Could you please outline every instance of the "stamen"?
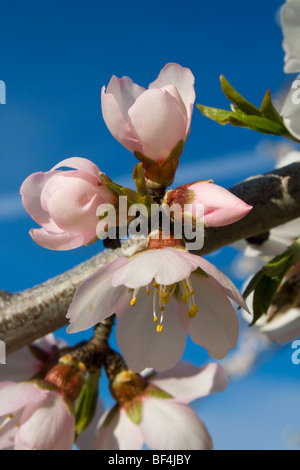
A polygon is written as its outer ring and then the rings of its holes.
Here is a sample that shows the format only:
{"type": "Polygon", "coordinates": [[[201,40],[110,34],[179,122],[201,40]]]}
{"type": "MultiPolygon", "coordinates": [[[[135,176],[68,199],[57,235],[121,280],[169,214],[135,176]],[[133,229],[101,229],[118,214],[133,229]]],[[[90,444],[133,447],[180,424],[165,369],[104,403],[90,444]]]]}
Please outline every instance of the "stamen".
{"type": "Polygon", "coordinates": [[[154,318],[154,322],[157,323],[158,322],[158,318],[155,314],[154,318]]]}
{"type": "Polygon", "coordinates": [[[163,331],[163,326],[164,325],[160,324],[158,325],[157,326],[157,332],[160,333],[163,331]]]}
{"type": "Polygon", "coordinates": [[[133,297],[130,303],[131,306],[134,306],[136,303],[136,299],[137,301],[136,297],[133,297]]]}

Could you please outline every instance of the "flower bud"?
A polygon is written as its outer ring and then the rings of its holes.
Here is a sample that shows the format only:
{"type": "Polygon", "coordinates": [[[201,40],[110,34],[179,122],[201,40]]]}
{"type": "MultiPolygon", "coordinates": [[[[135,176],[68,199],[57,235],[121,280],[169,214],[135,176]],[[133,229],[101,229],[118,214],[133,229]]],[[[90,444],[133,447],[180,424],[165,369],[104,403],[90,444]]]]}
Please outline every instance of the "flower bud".
{"type": "Polygon", "coordinates": [[[30,236],[40,245],[46,248],[56,250],[69,250],[90,243],[96,236],[96,230],[98,219],[96,214],[98,206],[105,203],[116,203],[116,198],[102,182],[102,174],[96,165],[84,158],[75,157],[62,161],[51,170],[45,173],[41,172],[33,174],[26,179],[20,190],[24,207],[31,216],[43,228],[30,230],[30,236]],[[68,171],[57,170],[62,167],[71,167],[76,169],[68,171]]]}
{"type": "Polygon", "coordinates": [[[165,196],[163,203],[168,204],[173,213],[173,218],[182,220],[183,216],[185,221],[195,225],[199,217],[203,217],[203,221],[206,226],[216,227],[228,225],[238,221],[247,215],[250,211],[253,208],[247,204],[226,189],[215,184],[211,181],[201,181],[179,186],[177,189],[168,191],[165,196]]]}

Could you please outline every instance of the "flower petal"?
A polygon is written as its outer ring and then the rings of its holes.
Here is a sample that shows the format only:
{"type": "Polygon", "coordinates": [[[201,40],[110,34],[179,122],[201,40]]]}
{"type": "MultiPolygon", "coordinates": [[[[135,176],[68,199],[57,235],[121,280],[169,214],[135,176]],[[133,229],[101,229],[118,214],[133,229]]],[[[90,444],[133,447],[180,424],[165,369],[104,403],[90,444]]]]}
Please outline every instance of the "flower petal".
{"type": "Polygon", "coordinates": [[[191,319],[187,315],[187,306],[180,302],[179,305],[179,314],[183,325],[193,341],[206,349],[211,357],[217,360],[223,359],[227,354],[231,348],[234,349],[237,343],[239,331],[239,326],[236,314],[231,304],[226,295],[220,287],[210,279],[208,279],[200,275],[193,274],[191,279],[195,293],[195,301],[198,306],[199,310],[195,317],[191,319]]]}
{"type": "Polygon", "coordinates": [[[285,65],[284,69],[285,73],[298,73],[300,70],[300,42],[299,37],[300,15],[300,6],[298,0],[290,0],[285,3],[281,9],[281,21],[284,38],[283,44],[283,48],[285,52],[285,65]]]}
{"type": "Polygon", "coordinates": [[[132,258],[129,263],[117,271],[114,275],[112,281],[112,285],[117,286],[122,284],[129,288],[138,288],[150,284],[154,278],[157,283],[164,285],[171,285],[189,277],[192,271],[196,270],[198,266],[197,260],[189,256],[188,252],[171,248],[164,248],[160,249],[153,249],[145,250],[132,258]]]}
{"type": "Polygon", "coordinates": [[[135,134],[138,141],[142,143],[143,147],[142,153],[146,156],[154,160],[159,163],[165,160],[181,139],[185,141],[186,133],[186,117],[176,99],[165,90],[159,89],[146,90],[137,100],[128,112],[128,121],[131,128],[135,134]]]}
{"type": "Polygon", "coordinates": [[[172,298],[166,306],[163,322],[164,327],[162,332],[158,334],[153,318],[153,288],[151,288],[150,296],[143,292],[139,292],[135,306],[128,305],[122,310],[116,310],[118,318],[117,327],[117,339],[118,345],[122,353],[129,368],[135,372],[140,372],[146,368],[153,368],[158,371],[166,370],[174,366],[180,360],[185,348],[186,338],[186,334],[181,325],[176,310],[176,301],[172,298]]]}
{"type": "Polygon", "coordinates": [[[224,371],[222,367],[216,364],[211,363],[201,368],[199,368],[190,363],[181,361],[172,369],[161,373],[151,380],[152,383],[163,390],[171,394],[178,402],[187,403],[210,394],[223,391],[227,386],[228,382],[224,371]]]}
{"type": "Polygon", "coordinates": [[[119,141],[122,145],[132,152],[137,151],[142,152],[142,146],[124,116],[114,95],[109,93],[105,93],[105,87],[103,87],[101,94],[101,100],[102,112],[104,120],[109,130],[115,139],[119,141]]]}
{"type": "Polygon", "coordinates": [[[45,399],[48,395],[49,391],[40,389],[32,383],[23,383],[1,382],[0,385],[0,416],[7,415],[16,411],[30,404],[38,403],[45,399]]]}
{"type": "Polygon", "coordinates": [[[105,413],[99,423],[95,439],[92,446],[92,449],[99,450],[141,450],[143,445],[143,437],[140,428],[131,421],[126,414],[125,409],[120,409],[108,425],[104,425],[106,419],[109,411],[105,413]]]}
{"type": "Polygon", "coordinates": [[[149,85],[149,89],[154,88],[160,88],[170,84],[175,85],[186,107],[188,119],[187,122],[187,130],[189,129],[191,121],[193,106],[195,99],[195,92],[194,88],[195,78],[190,69],[182,67],[178,64],[174,63],[169,63],[161,70],[159,74],[157,79],[149,85]]]}
{"type": "Polygon", "coordinates": [[[144,438],[145,443],[150,449],[161,450],[211,450],[213,447],[213,442],[204,424],[200,420],[194,411],[188,406],[182,404],[176,403],[171,400],[168,400],[146,397],[143,400],[143,418],[140,425],[144,438]]]}
{"type": "Polygon", "coordinates": [[[204,206],[204,220],[207,225],[213,227],[225,226],[236,222],[247,215],[251,211],[252,207],[247,204],[239,198],[223,187],[210,183],[201,182],[189,185],[189,190],[193,191],[195,196],[193,203],[186,205],[185,209],[196,217],[196,207],[199,203],[204,206]]]}
{"type": "Polygon", "coordinates": [[[126,289],[122,286],[115,288],[111,286],[111,280],[114,273],[117,269],[128,263],[128,258],[119,257],[110,263],[102,267],[80,285],[76,292],[72,303],[67,314],[67,318],[69,319],[71,324],[66,331],[73,333],[86,330],[113,314],[123,296],[129,301],[129,297],[126,296],[126,289]]]}
{"type": "Polygon", "coordinates": [[[26,407],[22,415],[18,435],[21,443],[31,449],[40,450],[57,450],[62,449],[67,450],[71,450],[74,442],[75,432],[74,417],[70,415],[62,398],[57,392],[50,392],[47,398],[39,404],[33,404],[26,407]]]}
{"type": "Polygon", "coordinates": [[[45,248],[53,250],[62,251],[70,250],[81,246],[88,243],[92,240],[94,235],[90,234],[77,234],[67,233],[63,231],[59,231],[55,232],[48,231],[44,228],[39,229],[32,229],[29,233],[32,238],[36,243],[45,248]]]}
{"type": "Polygon", "coordinates": [[[42,190],[46,182],[50,180],[56,173],[51,171],[45,173],[41,172],[35,173],[29,176],[23,183],[20,189],[20,193],[22,197],[22,200],[24,207],[29,214],[39,225],[43,225],[47,229],[51,230],[58,229],[56,225],[49,216],[48,212],[43,209],[41,203],[41,199],[40,199],[42,190]]]}
{"type": "Polygon", "coordinates": [[[85,158],[79,157],[71,157],[60,162],[52,168],[51,172],[52,171],[62,167],[67,167],[72,168],[83,171],[86,173],[95,177],[99,180],[101,173],[97,165],[95,164],[91,161],[85,158]]]}

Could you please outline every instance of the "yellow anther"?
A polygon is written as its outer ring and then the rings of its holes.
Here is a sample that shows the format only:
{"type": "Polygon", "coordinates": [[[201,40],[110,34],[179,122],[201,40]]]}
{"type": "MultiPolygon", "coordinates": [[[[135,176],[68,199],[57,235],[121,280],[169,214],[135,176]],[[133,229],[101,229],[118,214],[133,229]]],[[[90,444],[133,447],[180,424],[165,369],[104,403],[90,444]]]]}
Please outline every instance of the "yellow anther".
{"type": "Polygon", "coordinates": [[[194,295],[194,291],[193,288],[190,292],[190,295],[194,295]]]}
{"type": "Polygon", "coordinates": [[[0,434],[2,432],[2,428],[0,428],[0,434]]]}
{"type": "Polygon", "coordinates": [[[160,333],[161,333],[163,329],[163,325],[162,324],[158,324],[160,325],[157,325],[157,332],[160,333]]]}
{"type": "Polygon", "coordinates": [[[11,419],[15,416],[13,414],[9,414],[8,417],[9,418],[11,419]]]}
{"type": "Polygon", "coordinates": [[[156,316],[154,316],[154,322],[157,323],[158,321],[158,317],[156,316]]]}
{"type": "Polygon", "coordinates": [[[186,295],[182,295],[181,300],[185,303],[187,303],[187,296],[186,295]]]}
{"type": "Polygon", "coordinates": [[[162,304],[160,307],[160,311],[162,311],[162,313],[165,309],[165,308],[162,304]]]}
{"type": "Polygon", "coordinates": [[[199,310],[197,305],[192,305],[190,309],[188,310],[187,314],[189,318],[194,318],[196,314],[199,310]]]}
{"type": "Polygon", "coordinates": [[[79,362],[78,367],[79,365],[79,370],[84,373],[87,371],[87,367],[86,366],[83,362],[79,362]]]}
{"type": "Polygon", "coordinates": [[[132,306],[134,306],[136,304],[136,300],[137,300],[135,296],[131,301],[130,304],[132,306]]]}
{"type": "Polygon", "coordinates": [[[153,287],[158,288],[159,286],[159,285],[155,280],[153,283],[153,287]]]}
{"type": "Polygon", "coordinates": [[[159,292],[160,299],[163,304],[167,304],[170,299],[170,293],[168,292],[159,292]]]}
{"type": "Polygon", "coordinates": [[[150,289],[147,289],[146,292],[147,295],[150,295],[150,289]]]}

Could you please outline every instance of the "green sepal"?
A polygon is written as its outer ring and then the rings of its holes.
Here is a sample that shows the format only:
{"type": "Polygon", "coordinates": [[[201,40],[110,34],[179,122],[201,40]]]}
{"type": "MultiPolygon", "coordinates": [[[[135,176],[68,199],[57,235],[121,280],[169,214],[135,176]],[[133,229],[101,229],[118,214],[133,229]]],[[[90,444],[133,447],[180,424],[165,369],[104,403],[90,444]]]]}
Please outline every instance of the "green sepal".
{"type": "Polygon", "coordinates": [[[103,424],[103,427],[108,427],[111,423],[115,417],[119,412],[120,408],[118,404],[114,404],[116,405],[109,411],[103,424]]]}
{"type": "Polygon", "coordinates": [[[144,392],[145,395],[156,398],[165,399],[170,399],[174,398],[172,395],[165,391],[151,384],[147,386],[144,392]]]}
{"type": "Polygon", "coordinates": [[[77,402],[75,413],[75,420],[76,424],[75,427],[76,435],[79,436],[83,431],[90,423],[94,417],[97,405],[98,397],[98,387],[100,375],[100,370],[96,370],[98,371],[88,373],[86,379],[85,383],[82,388],[80,395],[77,402]]]}
{"type": "Polygon", "coordinates": [[[132,422],[137,425],[141,423],[142,419],[142,415],[143,407],[142,401],[140,397],[136,397],[135,399],[128,403],[124,405],[125,410],[127,415],[132,422]]]}

